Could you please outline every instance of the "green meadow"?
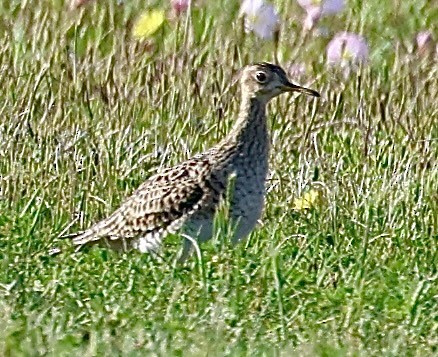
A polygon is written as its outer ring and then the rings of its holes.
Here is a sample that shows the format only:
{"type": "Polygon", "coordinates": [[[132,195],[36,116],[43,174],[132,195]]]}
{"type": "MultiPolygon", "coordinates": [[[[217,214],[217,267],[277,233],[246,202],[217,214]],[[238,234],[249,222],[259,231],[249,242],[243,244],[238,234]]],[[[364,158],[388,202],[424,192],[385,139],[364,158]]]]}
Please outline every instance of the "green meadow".
{"type": "Polygon", "coordinates": [[[73,11],[60,0],[2,0],[0,4],[0,356],[176,355],[181,356],[437,356],[438,350],[438,59],[418,53],[413,43],[417,31],[436,28],[438,11],[435,3],[427,0],[381,1],[350,0],[342,13],[321,19],[319,33],[303,34],[301,22],[305,12],[293,1],[273,1],[281,18],[279,45],[244,32],[237,0],[204,1],[178,18],[169,14],[165,24],[152,36],[141,40],[132,37],[132,27],[141,12],[155,7],[171,11],[167,1],[101,0],[73,11]],[[223,214],[217,216],[215,239],[200,246],[201,256],[193,255],[184,265],[174,263],[183,241],[177,234],[165,239],[159,259],[135,251],[120,253],[101,247],[86,247],[77,252],[69,240],[58,236],[81,230],[112,212],[138,185],[161,168],[173,165],[215,144],[227,134],[238,112],[239,90],[231,78],[244,64],[277,59],[286,70],[299,62],[306,70],[291,80],[320,91],[321,99],[287,94],[269,103],[268,115],[272,146],[266,204],[261,223],[245,242],[235,247],[227,239],[229,228],[223,214]],[[370,57],[366,65],[346,77],[342,70],[326,66],[325,49],[333,35],[344,30],[362,34],[369,43],[370,57]],[[305,208],[296,203],[308,193],[318,196],[305,208]]]}

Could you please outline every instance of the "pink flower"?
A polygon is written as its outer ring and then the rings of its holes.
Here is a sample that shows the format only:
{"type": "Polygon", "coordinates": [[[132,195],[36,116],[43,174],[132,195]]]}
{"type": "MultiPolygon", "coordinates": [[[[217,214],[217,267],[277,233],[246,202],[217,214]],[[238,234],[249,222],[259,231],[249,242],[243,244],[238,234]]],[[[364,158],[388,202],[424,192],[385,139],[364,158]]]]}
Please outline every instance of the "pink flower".
{"type": "Polygon", "coordinates": [[[344,0],[297,0],[301,7],[306,11],[307,15],[303,22],[303,27],[305,30],[309,30],[315,27],[320,18],[326,15],[330,15],[339,13],[344,9],[345,5],[344,0]]]}
{"type": "Polygon", "coordinates": [[[316,24],[319,20],[321,18],[322,12],[321,8],[316,6],[314,6],[307,9],[307,15],[304,20],[303,23],[303,29],[307,31],[310,30],[315,27],[316,24]]]}
{"type": "Polygon", "coordinates": [[[425,30],[427,31],[422,31],[417,34],[416,39],[416,43],[419,48],[421,48],[428,45],[429,43],[433,42],[433,38],[432,33],[430,30],[425,30]]]}
{"type": "Polygon", "coordinates": [[[357,64],[365,62],[368,60],[369,54],[368,46],[366,40],[361,36],[353,33],[341,32],[336,35],[329,43],[327,47],[327,59],[329,64],[335,65],[337,64],[343,66],[351,64],[357,64]]]}
{"type": "Polygon", "coordinates": [[[262,0],[244,0],[241,6],[240,15],[245,17],[245,28],[247,32],[253,32],[260,37],[264,39],[272,39],[276,31],[278,31],[279,17],[275,9],[272,5],[266,3],[262,0]]]}
{"type": "Polygon", "coordinates": [[[300,78],[305,76],[307,71],[306,70],[305,64],[297,62],[299,63],[292,63],[288,66],[287,67],[287,72],[290,77],[294,79],[300,79],[300,78]]]}
{"type": "Polygon", "coordinates": [[[174,11],[177,15],[179,15],[184,12],[189,8],[191,0],[171,0],[171,6],[174,11]]]}
{"type": "Polygon", "coordinates": [[[322,14],[325,15],[337,14],[343,10],[345,6],[344,0],[297,0],[300,6],[307,12],[312,8],[319,8],[322,14]]]}
{"type": "Polygon", "coordinates": [[[433,52],[435,45],[432,33],[430,30],[426,30],[418,33],[415,38],[415,48],[417,53],[422,56],[427,55],[433,52]]]}

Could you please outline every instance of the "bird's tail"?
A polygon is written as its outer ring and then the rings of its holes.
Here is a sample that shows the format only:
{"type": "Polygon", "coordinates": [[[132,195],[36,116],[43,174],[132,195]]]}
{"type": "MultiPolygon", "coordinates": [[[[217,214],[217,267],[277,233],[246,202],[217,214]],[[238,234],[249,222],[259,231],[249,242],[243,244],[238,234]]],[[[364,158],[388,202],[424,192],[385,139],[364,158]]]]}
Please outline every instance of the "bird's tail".
{"type": "Polygon", "coordinates": [[[71,234],[63,235],[62,238],[68,238],[72,239],[73,244],[80,246],[100,240],[101,238],[108,237],[115,239],[119,232],[122,225],[123,216],[116,211],[109,217],[95,224],[86,230],[85,231],[77,232],[71,234]]]}

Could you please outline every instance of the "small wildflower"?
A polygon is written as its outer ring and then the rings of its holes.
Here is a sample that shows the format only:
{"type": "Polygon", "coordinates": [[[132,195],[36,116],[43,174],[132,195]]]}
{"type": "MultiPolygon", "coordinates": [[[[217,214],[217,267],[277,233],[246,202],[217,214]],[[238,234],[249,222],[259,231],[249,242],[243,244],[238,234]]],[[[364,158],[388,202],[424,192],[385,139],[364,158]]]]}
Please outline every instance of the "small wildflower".
{"type": "Polygon", "coordinates": [[[306,30],[310,30],[315,27],[318,22],[320,18],[326,15],[332,15],[336,14],[340,12],[344,9],[345,5],[344,0],[297,0],[300,6],[306,11],[307,15],[303,22],[303,28],[306,30]]]}
{"type": "Polygon", "coordinates": [[[418,33],[415,38],[415,49],[417,53],[421,56],[426,56],[432,53],[433,53],[434,48],[435,46],[433,36],[431,31],[427,30],[418,33]]]}
{"type": "Polygon", "coordinates": [[[336,14],[340,12],[344,9],[345,5],[345,0],[297,0],[300,6],[307,12],[312,8],[319,8],[322,15],[329,15],[336,14]]]}
{"type": "Polygon", "coordinates": [[[291,63],[287,68],[287,72],[290,77],[293,78],[298,79],[306,75],[306,66],[302,63],[291,63]]]}
{"type": "Polygon", "coordinates": [[[279,17],[275,9],[272,5],[266,3],[262,0],[244,0],[241,6],[240,15],[245,17],[245,28],[248,33],[252,31],[262,39],[273,39],[275,34],[278,30],[279,24],[279,17]]]}
{"type": "Polygon", "coordinates": [[[176,15],[179,15],[184,12],[187,11],[190,5],[191,0],[171,0],[171,6],[176,15]]]}
{"type": "Polygon", "coordinates": [[[307,15],[304,20],[303,23],[303,29],[307,31],[308,31],[315,27],[316,24],[319,20],[322,14],[321,8],[319,7],[314,6],[308,9],[307,10],[307,15]]]}
{"type": "Polygon", "coordinates": [[[306,209],[309,209],[315,206],[319,197],[319,192],[313,189],[311,189],[311,190],[302,195],[302,197],[298,198],[295,199],[293,203],[293,210],[298,211],[302,211],[306,209]]]}
{"type": "Polygon", "coordinates": [[[154,34],[163,24],[165,20],[165,15],[164,11],[160,10],[152,10],[143,13],[136,22],[133,28],[133,36],[139,39],[148,37],[154,34]]]}
{"type": "Polygon", "coordinates": [[[368,61],[369,52],[366,40],[361,36],[353,33],[341,32],[336,35],[330,42],[327,47],[327,59],[329,64],[345,66],[346,65],[362,63],[368,61]]]}

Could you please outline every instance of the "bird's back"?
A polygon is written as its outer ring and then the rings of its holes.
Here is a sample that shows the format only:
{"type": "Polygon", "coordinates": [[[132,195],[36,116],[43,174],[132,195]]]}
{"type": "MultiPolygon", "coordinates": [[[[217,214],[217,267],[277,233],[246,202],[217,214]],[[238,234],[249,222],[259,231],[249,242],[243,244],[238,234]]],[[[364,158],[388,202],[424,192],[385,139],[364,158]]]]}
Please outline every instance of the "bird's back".
{"type": "Polygon", "coordinates": [[[181,228],[186,219],[195,212],[214,201],[219,200],[215,197],[221,194],[210,187],[208,181],[212,165],[205,153],[195,157],[176,166],[167,169],[149,178],[115,211],[107,218],[94,225],[73,239],[74,245],[82,245],[98,241],[105,238],[110,245],[120,245],[119,241],[124,240],[122,246],[128,248],[136,248],[142,251],[155,251],[167,233],[176,231],[181,228]]]}

